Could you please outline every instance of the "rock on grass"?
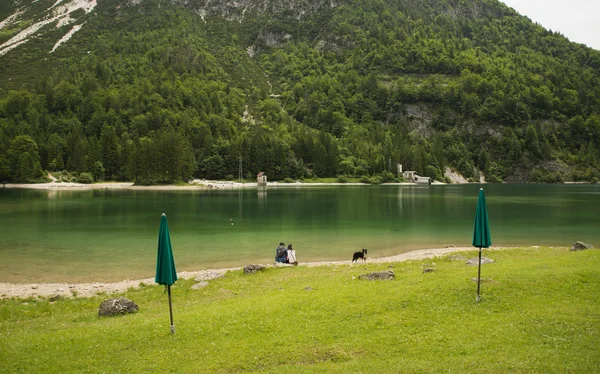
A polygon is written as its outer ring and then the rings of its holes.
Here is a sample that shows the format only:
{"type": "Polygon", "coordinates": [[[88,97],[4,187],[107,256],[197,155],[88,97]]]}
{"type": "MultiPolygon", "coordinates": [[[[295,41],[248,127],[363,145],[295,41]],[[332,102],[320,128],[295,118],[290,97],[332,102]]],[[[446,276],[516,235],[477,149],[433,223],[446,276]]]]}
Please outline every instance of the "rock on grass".
{"type": "Polygon", "coordinates": [[[387,270],[387,271],[364,274],[359,276],[359,279],[372,280],[390,280],[395,279],[395,276],[393,271],[391,270],[387,270]]]}
{"type": "Polygon", "coordinates": [[[595,248],[591,245],[580,241],[577,241],[570,250],[571,251],[577,251],[582,250],[591,249],[595,248]]]}

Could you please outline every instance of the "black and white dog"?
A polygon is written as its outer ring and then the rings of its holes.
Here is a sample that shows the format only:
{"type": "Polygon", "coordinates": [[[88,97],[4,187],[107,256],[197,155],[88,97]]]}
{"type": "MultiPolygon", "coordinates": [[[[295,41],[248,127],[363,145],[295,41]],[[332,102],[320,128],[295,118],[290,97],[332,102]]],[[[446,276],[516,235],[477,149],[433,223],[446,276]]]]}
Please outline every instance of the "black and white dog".
{"type": "Polygon", "coordinates": [[[362,259],[364,263],[365,261],[366,263],[367,255],[367,249],[362,249],[362,251],[360,252],[356,252],[353,254],[353,258],[352,262],[358,261],[358,259],[362,259]]]}

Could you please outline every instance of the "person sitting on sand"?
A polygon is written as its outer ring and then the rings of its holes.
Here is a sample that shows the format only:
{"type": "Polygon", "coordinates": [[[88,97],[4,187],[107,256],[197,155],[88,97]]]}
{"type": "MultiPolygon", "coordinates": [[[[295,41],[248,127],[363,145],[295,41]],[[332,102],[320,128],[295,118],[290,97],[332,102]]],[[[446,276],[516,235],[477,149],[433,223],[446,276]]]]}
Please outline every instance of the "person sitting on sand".
{"type": "Polygon", "coordinates": [[[280,242],[278,247],[276,249],[276,254],[275,261],[281,263],[285,263],[287,260],[287,251],[284,243],[282,242],[280,242]]]}
{"type": "Polygon", "coordinates": [[[287,248],[287,263],[292,263],[290,264],[298,265],[298,263],[296,259],[295,251],[292,245],[293,244],[289,244],[287,248]]]}

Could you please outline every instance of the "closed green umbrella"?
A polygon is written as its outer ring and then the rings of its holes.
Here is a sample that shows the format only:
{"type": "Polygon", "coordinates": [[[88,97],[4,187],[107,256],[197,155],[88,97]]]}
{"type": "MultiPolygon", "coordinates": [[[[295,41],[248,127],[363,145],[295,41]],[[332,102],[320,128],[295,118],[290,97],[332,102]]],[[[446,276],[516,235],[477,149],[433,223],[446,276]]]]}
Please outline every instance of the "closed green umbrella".
{"type": "Polygon", "coordinates": [[[172,305],[171,300],[171,285],[174,284],[177,279],[177,275],[174,262],[167,219],[165,214],[163,212],[161,219],[158,242],[158,249],[156,271],[155,282],[161,285],[166,285],[168,293],[170,314],[171,332],[173,334],[175,333],[175,329],[173,321],[172,305]]]}
{"type": "Polygon", "coordinates": [[[491,240],[489,223],[487,209],[485,195],[482,187],[479,192],[478,204],[477,204],[472,245],[479,248],[478,284],[476,301],[480,301],[480,282],[482,247],[487,248],[491,246],[492,242],[491,240]]]}

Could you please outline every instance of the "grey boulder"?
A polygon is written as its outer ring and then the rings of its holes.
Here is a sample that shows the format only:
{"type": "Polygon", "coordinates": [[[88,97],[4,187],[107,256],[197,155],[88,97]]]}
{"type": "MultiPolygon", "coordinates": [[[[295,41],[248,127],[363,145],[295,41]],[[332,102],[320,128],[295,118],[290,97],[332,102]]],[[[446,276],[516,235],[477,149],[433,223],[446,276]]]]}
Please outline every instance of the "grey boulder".
{"type": "Polygon", "coordinates": [[[120,298],[116,298],[104,300],[99,307],[98,316],[110,316],[123,315],[129,313],[136,313],[139,309],[138,305],[131,300],[122,297],[120,298]]]}
{"type": "Polygon", "coordinates": [[[266,267],[265,265],[255,264],[250,264],[246,266],[245,266],[243,270],[245,274],[252,274],[257,272],[258,271],[262,271],[266,269],[266,267]]]}
{"type": "Polygon", "coordinates": [[[593,246],[589,244],[579,241],[577,241],[570,250],[571,251],[576,251],[580,250],[593,249],[593,246]]]}

